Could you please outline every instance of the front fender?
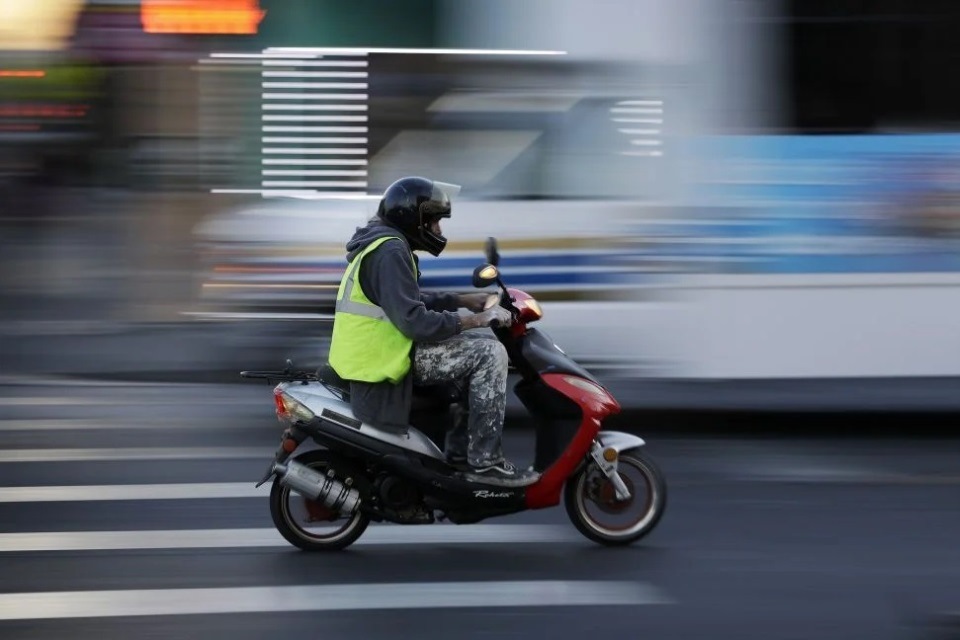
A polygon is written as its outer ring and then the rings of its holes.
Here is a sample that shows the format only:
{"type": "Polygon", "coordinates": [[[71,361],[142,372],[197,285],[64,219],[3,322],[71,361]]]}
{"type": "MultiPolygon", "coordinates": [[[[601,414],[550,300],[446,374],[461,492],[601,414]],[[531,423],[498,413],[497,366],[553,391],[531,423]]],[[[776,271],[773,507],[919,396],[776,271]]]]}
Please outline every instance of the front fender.
{"type": "Polygon", "coordinates": [[[634,435],[615,431],[600,431],[597,435],[597,439],[603,448],[611,447],[615,449],[618,453],[645,445],[645,441],[641,438],[634,435]]]}

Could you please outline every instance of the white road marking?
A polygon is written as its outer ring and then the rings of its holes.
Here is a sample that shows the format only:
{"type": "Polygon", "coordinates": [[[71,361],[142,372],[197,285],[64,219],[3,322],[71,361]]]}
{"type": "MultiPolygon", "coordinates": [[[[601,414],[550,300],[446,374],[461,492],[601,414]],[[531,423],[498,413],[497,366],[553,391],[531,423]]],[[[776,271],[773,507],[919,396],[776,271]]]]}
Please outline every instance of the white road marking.
{"type": "MultiPolygon", "coordinates": [[[[29,532],[0,534],[0,553],[71,551],[189,549],[216,549],[272,547],[293,548],[274,528],[252,528],[247,529],[104,531],[29,532]]],[[[418,526],[386,525],[372,525],[353,546],[396,545],[478,544],[535,544],[583,541],[582,537],[570,526],[524,524],[520,525],[494,524],[468,525],[435,524],[418,526]]]]}
{"type": "Polygon", "coordinates": [[[728,449],[729,455],[720,463],[723,471],[738,480],[749,482],[792,483],[866,483],[899,481],[905,476],[866,464],[856,459],[843,459],[816,451],[786,451],[780,447],[772,448],[746,444],[733,450],[728,449]]]}
{"type": "Polygon", "coordinates": [[[622,581],[490,581],[486,582],[433,582],[381,584],[305,585],[265,587],[166,589],[156,590],[48,592],[0,594],[0,620],[21,620],[242,613],[255,612],[463,608],[550,606],[656,605],[673,603],[657,589],[646,583],[622,581]]]}
{"type": "Polygon", "coordinates": [[[260,404],[269,403],[272,397],[271,392],[264,396],[236,397],[225,399],[218,399],[207,396],[184,397],[173,394],[162,397],[148,398],[129,398],[107,397],[96,398],[88,397],[43,396],[0,396],[0,406],[36,406],[40,407],[61,406],[161,406],[204,405],[227,404],[231,406],[260,404]]]}
{"type": "Polygon", "coordinates": [[[149,460],[230,459],[239,459],[262,458],[267,462],[274,452],[265,448],[241,447],[205,447],[167,448],[77,448],[55,449],[30,449],[0,450],[0,463],[51,462],[149,460]]]}
{"type": "MultiPolygon", "coordinates": [[[[0,432],[33,431],[66,431],[89,430],[144,430],[159,429],[168,430],[197,429],[202,423],[210,421],[202,418],[186,419],[173,419],[165,421],[145,422],[133,417],[116,417],[104,419],[12,419],[0,420],[0,432]]],[[[243,429],[263,429],[265,425],[268,429],[274,425],[280,425],[276,421],[272,422],[268,421],[262,423],[244,422],[238,423],[232,422],[228,425],[230,430],[243,429]]],[[[279,436],[280,429],[276,431],[279,436]]]]}
{"type": "MultiPolygon", "coordinates": [[[[0,397],[0,406],[69,406],[92,405],[115,404],[114,399],[102,398],[104,399],[69,397],[62,397],[48,396],[46,397],[0,397]]],[[[121,401],[120,404],[129,404],[131,403],[121,401]]]]}
{"type": "Polygon", "coordinates": [[[738,479],[750,482],[792,483],[837,484],[853,484],[895,482],[901,482],[907,479],[907,475],[876,470],[837,466],[812,464],[778,467],[764,467],[753,469],[748,468],[740,470],[737,475],[738,479]]]}
{"type": "Polygon", "coordinates": [[[53,375],[45,376],[30,376],[0,375],[0,385],[7,386],[47,386],[100,388],[123,387],[159,388],[168,387],[182,387],[184,383],[151,381],[133,381],[102,379],[95,379],[73,378],[53,375]]]}
{"type": "Polygon", "coordinates": [[[850,484],[873,485],[893,484],[900,485],[960,485],[960,475],[952,474],[927,474],[877,470],[818,467],[806,467],[787,468],[776,470],[761,470],[755,473],[748,472],[737,475],[736,479],[744,482],[814,484],[850,484]]]}
{"type": "Polygon", "coordinates": [[[96,485],[47,486],[0,487],[0,503],[67,502],[92,501],[214,499],[225,498],[249,498],[264,497],[269,494],[269,489],[256,489],[254,479],[249,482],[196,483],[164,484],[96,485]]]}

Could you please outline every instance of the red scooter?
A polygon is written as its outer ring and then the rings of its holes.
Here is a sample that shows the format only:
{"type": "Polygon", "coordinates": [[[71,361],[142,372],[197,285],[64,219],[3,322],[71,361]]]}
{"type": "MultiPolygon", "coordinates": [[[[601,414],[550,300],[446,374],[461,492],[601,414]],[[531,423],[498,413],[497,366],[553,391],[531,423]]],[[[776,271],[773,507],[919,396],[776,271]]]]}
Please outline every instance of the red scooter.
{"type": "Polygon", "coordinates": [[[438,445],[461,393],[454,385],[416,389],[410,428],[400,431],[378,428],[354,418],[350,408],[349,385],[326,366],[317,372],[293,371],[289,362],[285,371],[242,371],[241,376],[278,383],[274,390],[277,417],[287,426],[275,457],[259,486],[273,478],[270,501],[274,525],[290,543],[304,550],[342,550],[358,539],[372,521],[423,525],[445,520],[458,524],[476,523],[488,518],[555,506],[562,501],[573,524],[586,537],[604,545],[626,545],[650,534],[661,518],[667,505],[667,486],[659,468],[641,452],[645,441],[631,434],[601,430],[602,420],[621,411],[618,403],[597,379],[566,355],[545,333],[529,326],[543,317],[541,307],[530,294],[503,285],[496,242],[492,238],[487,241],[487,262],[474,270],[473,285],[480,288],[496,285],[500,294],[491,294],[488,305],[499,304],[513,313],[514,324],[493,329],[520,378],[513,391],[537,423],[534,468],[542,475],[532,484],[517,487],[483,482],[448,464],[438,445]],[[295,454],[308,438],[323,447],[295,454]],[[436,441],[426,434],[432,428],[439,431],[436,441]]]}

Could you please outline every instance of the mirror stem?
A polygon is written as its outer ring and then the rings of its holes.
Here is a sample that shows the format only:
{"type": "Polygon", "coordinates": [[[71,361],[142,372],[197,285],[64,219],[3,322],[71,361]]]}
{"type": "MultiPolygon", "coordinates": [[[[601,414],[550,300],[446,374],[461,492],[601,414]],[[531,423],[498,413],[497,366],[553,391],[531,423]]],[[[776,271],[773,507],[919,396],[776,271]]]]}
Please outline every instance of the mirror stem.
{"type": "Polygon", "coordinates": [[[510,295],[505,285],[498,274],[496,281],[499,286],[503,292],[507,299],[513,302],[514,300],[510,295]]]}

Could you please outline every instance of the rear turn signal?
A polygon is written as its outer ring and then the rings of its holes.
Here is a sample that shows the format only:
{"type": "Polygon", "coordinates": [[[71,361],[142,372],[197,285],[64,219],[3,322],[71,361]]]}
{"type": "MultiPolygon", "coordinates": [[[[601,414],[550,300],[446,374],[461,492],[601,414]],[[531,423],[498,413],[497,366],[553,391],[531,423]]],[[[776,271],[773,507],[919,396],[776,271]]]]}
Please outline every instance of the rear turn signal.
{"type": "Polygon", "coordinates": [[[292,424],[299,421],[307,422],[315,418],[315,414],[304,405],[283,392],[278,390],[274,394],[277,418],[281,423],[288,424],[292,424]]]}

